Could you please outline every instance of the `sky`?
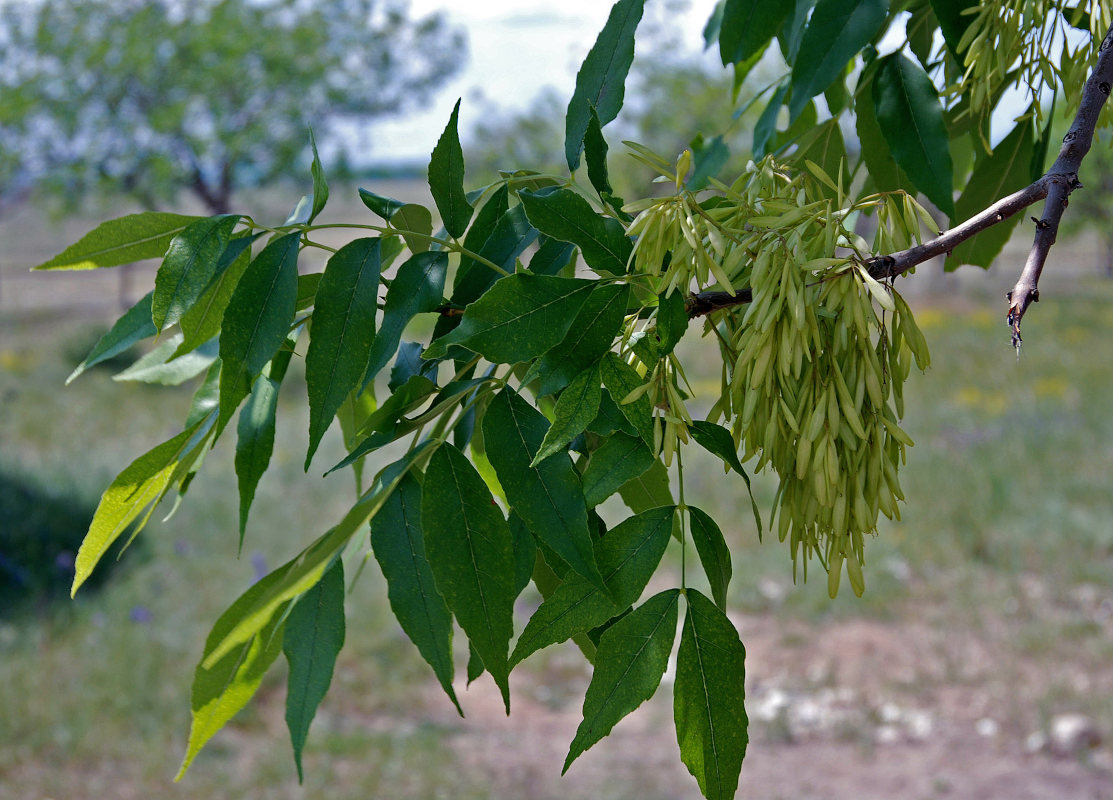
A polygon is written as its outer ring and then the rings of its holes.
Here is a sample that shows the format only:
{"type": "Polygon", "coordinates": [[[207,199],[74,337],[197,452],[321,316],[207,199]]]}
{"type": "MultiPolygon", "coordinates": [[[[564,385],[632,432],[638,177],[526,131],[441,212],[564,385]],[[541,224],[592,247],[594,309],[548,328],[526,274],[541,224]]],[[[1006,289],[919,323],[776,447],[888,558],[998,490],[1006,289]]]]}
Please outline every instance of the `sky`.
{"type": "MultiPolygon", "coordinates": [[[[466,139],[468,129],[478,121],[476,115],[491,104],[507,110],[524,108],[547,85],[569,98],[574,88],[576,72],[606,20],[612,4],[603,0],[486,0],[482,2],[445,2],[441,0],[411,0],[411,15],[415,17],[443,10],[451,22],[467,31],[469,55],[465,68],[438,93],[426,111],[406,114],[396,120],[378,122],[372,134],[372,159],[376,161],[418,160],[427,158],[444,126],[458,97],[463,99],[460,117],[461,136],[466,139]]],[[[688,0],[688,9],[677,21],[684,28],[683,39],[694,50],[703,46],[700,34],[716,0],[688,0]]]]}

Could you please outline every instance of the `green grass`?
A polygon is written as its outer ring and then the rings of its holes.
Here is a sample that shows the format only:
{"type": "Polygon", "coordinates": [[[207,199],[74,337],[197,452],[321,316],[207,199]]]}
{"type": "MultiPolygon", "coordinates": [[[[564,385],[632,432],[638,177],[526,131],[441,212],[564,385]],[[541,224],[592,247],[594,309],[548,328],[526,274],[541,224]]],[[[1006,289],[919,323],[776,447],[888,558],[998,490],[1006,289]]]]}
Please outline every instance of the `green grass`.
{"type": "MultiPolygon", "coordinates": [[[[349,600],[349,640],[306,750],[307,786],[298,790],[282,718],[284,667],[275,668],[256,701],[203,751],[182,785],[168,785],[184,750],[190,680],[209,624],[254,579],[259,562],[273,569],[341,516],[353,498],[349,475],[318,476],[341,452],[330,432],[308,478],[300,468],[307,440],[303,392],[295,370],[281,398],[276,456],[259,489],[242,556],[237,558],[236,500],[229,435],[217,446],[175,517],[142,533],[149,556],[113,577],[102,592],[83,594],[63,611],[0,623],[0,741],[5,742],[0,788],[2,797],[116,796],[162,797],[301,796],[487,797],[484,769],[461,763],[451,742],[463,730],[423,664],[390,617],[379,570],[372,560],[349,600]]],[[[1080,589],[1113,586],[1113,502],[1108,475],[1113,437],[1107,399],[1113,395],[1113,284],[1096,283],[1045,298],[1025,320],[1025,347],[1018,363],[997,305],[926,306],[918,313],[933,352],[934,367],[910,380],[906,428],[916,442],[902,478],[907,498],[901,522],[887,523],[867,546],[867,594],[858,600],[848,591],[830,602],[818,563],[808,584],[792,585],[787,547],[770,535],[758,542],[744,485],[701,452],[687,454],[687,499],[719,519],[735,554],[732,609],[808,623],[786,647],[804,648],[829,625],[860,617],[894,624],[925,623],[970,634],[1021,669],[1052,669],[1062,660],[1099,675],[1111,656],[1107,627],[1079,597],[1080,589]],[[782,586],[783,596],[762,590],[763,582],[782,586]]],[[[7,325],[0,319],[0,385],[2,454],[25,471],[93,498],[133,457],[179,431],[189,393],[172,389],[113,383],[105,370],[94,370],[67,389],[62,384],[90,336],[87,324],[7,325]]],[[[524,691],[549,708],[578,707],[586,672],[559,647],[526,661],[524,691]]],[[[1055,677],[1018,714],[1018,727],[1061,711],[1086,710],[1113,730],[1113,704],[1055,677]]],[[[755,476],[755,493],[765,514],[774,490],[768,476],[755,476]]],[[[690,334],[684,351],[709,362],[711,345],[690,334]]],[[[546,786],[559,791],[558,762],[540,767],[546,786]]],[[[950,663],[942,681],[969,681],[963,663],[950,663]]],[[[693,552],[686,558],[692,585],[702,586],[693,552]]]]}

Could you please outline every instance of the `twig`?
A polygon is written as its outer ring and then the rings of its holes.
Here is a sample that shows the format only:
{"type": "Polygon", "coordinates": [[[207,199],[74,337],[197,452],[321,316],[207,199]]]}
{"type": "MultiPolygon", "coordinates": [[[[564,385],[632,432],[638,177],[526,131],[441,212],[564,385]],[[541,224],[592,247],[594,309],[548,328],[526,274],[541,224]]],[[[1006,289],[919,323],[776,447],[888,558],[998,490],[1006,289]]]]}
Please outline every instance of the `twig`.
{"type": "MultiPolygon", "coordinates": [[[[997,202],[953,228],[926,242],[896,253],[874,257],[865,262],[870,274],[878,280],[895,277],[932,258],[948,253],[965,240],[1009,218],[1037,201],[1046,199],[1043,216],[1037,220],[1035,240],[1024,269],[1015,287],[1008,295],[1010,302],[1008,321],[1013,331],[1013,345],[1019,346],[1019,323],[1028,306],[1039,298],[1037,284],[1049,250],[1055,240],[1059,223],[1070,193],[1080,186],[1077,176],[1082,160],[1090,148],[1099,114],[1113,84],[1113,26],[1100,44],[1098,62],[1084,88],[1078,112],[1066,136],[1058,157],[1047,173],[1027,187],[997,202]]],[[[692,318],[752,301],[752,292],[747,289],[736,293],[709,291],[691,295],[687,302],[688,316],[692,318]]]]}

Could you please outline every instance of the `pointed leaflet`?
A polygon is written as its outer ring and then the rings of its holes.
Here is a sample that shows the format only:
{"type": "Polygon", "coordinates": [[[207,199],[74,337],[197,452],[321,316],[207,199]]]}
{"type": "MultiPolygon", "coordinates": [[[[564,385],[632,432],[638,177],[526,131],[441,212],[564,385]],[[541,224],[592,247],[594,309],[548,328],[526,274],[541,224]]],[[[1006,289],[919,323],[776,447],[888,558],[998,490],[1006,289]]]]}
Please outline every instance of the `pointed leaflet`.
{"type": "Polygon", "coordinates": [[[179,385],[205,371],[217,358],[218,345],[215,340],[209,342],[193,351],[179,357],[173,357],[184,339],[180,332],[175,332],[171,335],[163,338],[160,344],[136,361],[132,365],[113,376],[113,381],[132,381],[169,386],[179,385]]]}
{"type": "Polygon", "coordinates": [[[539,462],[560,451],[565,450],[575,437],[582,433],[597,415],[602,396],[600,370],[595,366],[579,374],[561,394],[553,411],[554,420],[530,466],[534,466],[539,462]]]}
{"type": "Polygon", "coordinates": [[[561,583],[536,611],[516,643],[511,660],[512,666],[543,647],[561,642],[599,626],[635,602],[641,594],[660,562],[671,536],[675,507],[670,505],[651,509],[627,519],[603,535],[596,545],[596,558],[608,592],[600,590],[579,574],[569,572],[561,583]]]}
{"type": "Polygon", "coordinates": [[[763,50],[778,30],[792,7],[792,3],[781,0],[725,0],[720,23],[719,38],[721,62],[725,66],[742,62],[763,50]]]}
{"type": "Polygon", "coordinates": [[[748,742],[748,720],[744,706],[745,649],[733,625],[723,612],[698,591],[689,588],[686,592],[688,607],[678,652],[674,694],[674,717],[682,760],[696,779],[704,796],[710,800],[729,800],[735,796],[740,771],[748,742]]]}
{"type": "Polygon", "coordinates": [[[552,394],[563,388],[577,375],[597,362],[611,347],[626,314],[626,306],[629,295],[629,286],[612,284],[595,287],[577,314],[564,339],[541,357],[537,365],[541,383],[539,390],[540,395],[552,394]]]}
{"type": "Polygon", "coordinates": [[[302,765],[302,752],[313,717],[331,682],[336,661],[345,639],[344,583],[343,562],[338,558],[319,582],[296,601],[286,620],[282,648],[289,665],[285,716],[300,782],[303,778],[302,765]]]}
{"type": "MultiPolygon", "coordinates": [[[[191,725],[186,754],[175,781],[180,780],[203,745],[244,707],[258,689],[266,672],[282,650],[284,621],[289,602],[272,610],[256,632],[208,666],[198,665],[195,671],[191,694],[191,725]]],[[[253,585],[218,619],[206,640],[205,649],[206,657],[225,638],[244,610],[272,587],[279,577],[277,573],[272,573],[253,585]]]]}
{"type": "Polygon", "coordinates": [[[762,521],[753,495],[750,478],[744,469],[738,457],[735,442],[729,431],[725,428],[709,421],[698,420],[689,425],[689,431],[697,444],[718,457],[727,465],[743,478],[749,494],[753,513],[760,537],[762,529],[762,521]]]}
{"type": "Polygon", "coordinates": [[[157,331],[151,319],[151,307],[153,292],[149,292],[117,320],[109,331],[100,338],[86,357],[74,370],[65,381],[67,385],[89,368],[112,358],[126,351],[141,340],[155,335],[157,331]]]}
{"type": "Polygon", "coordinates": [[[221,257],[228,245],[233,229],[240,219],[239,215],[221,215],[202,219],[192,223],[172,240],[156,276],[152,308],[153,322],[160,331],[177,322],[201,296],[217,273],[221,257]]]}
{"type": "Polygon", "coordinates": [[[711,178],[715,178],[730,158],[730,150],[720,134],[709,140],[705,140],[701,133],[689,142],[693,155],[693,169],[686,182],[686,186],[689,191],[696,191],[707,188],[711,178]]]}
{"type": "Polygon", "coordinates": [[[449,255],[441,250],[415,254],[400,266],[386,294],[381,325],[371,344],[363,387],[367,388],[398,349],[401,336],[405,328],[417,313],[433,312],[442,301],[449,255]]]}
{"type": "Polygon", "coordinates": [[[566,121],[565,155],[570,170],[575,170],[580,164],[580,155],[592,108],[594,108],[602,125],[606,125],[616,117],[623,104],[625,80],[634,56],[634,34],[644,11],[644,0],[620,0],[612,7],[607,21],[577,74],[575,89],[567,110],[566,121]]]}
{"type": "Polygon", "coordinates": [[[444,443],[433,454],[426,471],[422,494],[421,517],[427,555],[439,590],[502,693],[506,708],[509,713],[509,698],[507,653],[512,632],[514,557],[509,528],[482,478],[463,454],[450,444],[444,443]]]}
{"type": "Polygon", "coordinates": [[[192,449],[197,447],[211,428],[212,420],[210,416],[140,456],[121,472],[104,492],[76,557],[74,578],[71,590],[71,597],[88,577],[100,559],[117,538],[147,509],[147,514],[140,521],[132,535],[142,528],[158,500],[164,495],[174,476],[176,468],[192,449]]]}
{"type": "Polygon", "coordinates": [[[820,93],[843,73],[846,66],[866,44],[872,40],[885,20],[889,4],[888,0],[819,0],[805,29],[792,71],[790,118],[795,120],[812,97],[820,93]]]}
{"type": "Polygon", "coordinates": [[[615,724],[654,695],[665,671],[676,633],[680,591],[671,588],[654,596],[606,630],[600,639],[592,678],[587,690],[583,707],[583,719],[578,728],[562,770],[562,775],[577,757],[610,733],[615,724]]]}
{"type": "Polygon", "coordinates": [[[655,463],[655,459],[646,444],[639,438],[615,431],[592,455],[582,479],[585,500],[589,508],[599,504],[619,490],[621,486],[644,473],[655,463]]]}
{"type": "Polygon", "coordinates": [[[955,59],[961,64],[962,60],[958,47],[966,30],[974,19],[972,15],[963,12],[978,5],[977,0],[930,0],[930,5],[938,22],[945,41],[955,59]]]}
{"type": "MultiPolygon", "coordinates": [[[[980,153],[968,183],[956,202],[955,211],[957,219],[967,219],[996,201],[1028,185],[1031,178],[1030,168],[1034,151],[1033,125],[1028,119],[1017,123],[1012,132],[994,147],[991,154],[980,153]]],[[[963,263],[988,268],[1004,247],[1021,216],[1017,214],[979,233],[955,247],[947,256],[946,269],[951,271],[963,263]]]]}
{"type": "Polygon", "coordinates": [[[361,188],[357,190],[360,198],[366,207],[386,221],[390,221],[394,214],[406,204],[402,202],[388,197],[379,195],[361,188]]]}
{"type": "Polygon", "coordinates": [[[602,133],[600,121],[594,107],[590,107],[589,112],[589,119],[584,138],[584,155],[587,167],[589,180],[601,198],[613,193],[613,189],[610,184],[606,159],[608,150],[606,141],[602,133]]]}
{"type": "Polygon", "coordinates": [[[575,246],[570,243],[544,235],[538,249],[530,260],[528,266],[529,271],[535,274],[550,275],[558,275],[570,262],[575,246]]]}
{"type": "Polygon", "coordinates": [[[315,219],[324,208],[329,198],[329,191],[325,175],[319,158],[315,138],[311,129],[310,138],[313,157],[311,165],[311,171],[313,182],[312,209],[306,222],[311,225],[315,219]]]}
{"type": "Polygon", "coordinates": [[[467,199],[463,188],[464,162],[458,131],[458,117],[460,105],[459,99],[450,116],[449,122],[432,152],[428,173],[428,180],[431,192],[445,228],[452,237],[457,238],[464,234],[473,210],[467,199]]]}
{"type": "Polygon", "coordinates": [[[660,459],[654,458],[651,467],[619,488],[619,493],[623,501],[633,512],[638,513],[673,502],[668,471],[660,459]]]}
{"type": "Polygon", "coordinates": [[[953,167],[950,154],[948,137],[941,106],[933,84],[922,67],[899,53],[894,53],[881,59],[873,83],[872,93],[878,124],[897,163],[920,190],[952,220],[955,216],[953,193],[953,167]]]}
{"type": "Polygon", "coordinates": [[[559,189],[548,193],[519,192],[525,212],[533,226],[547,235],[579,246],[585,261],[595,272],[613,275],[625,275],[627,261],[632,251],[632,244],[619,220],[597,214],[585,199],[571,189],[559,189]]]}
{"type": "Polygon", "coordinates": [[[366,368],[375,330],[375,320],[381,263],[380,238],[366,238],[353,241],[339,249],[329,260],[315,297],[309,344],[305,359],[305,371],[310,414],[309,427],[309,444],[304,465],[307,470],[321,439],[344,400],[359,384],[366,368]]]}
{"type": "Polygon", "coordinates": [[[183,335],[183,341],[174,355],[178,357],[197,348],[216,337],[220,331],[224,313],[238,283],[251,261],[251,246],[256,236],[234,237],[224,251],[217,269],[217,275],[201,296],[179,320],[179,327],[183,335]]]}
{"type": "Polygon", "coordinates": [[[462,715],[452,684],[454,670],[452,658],[452,616],[436,586],[426,554],[421,523],[421,486],[413,476],[406,474],[371,521],[371,543],[373,551],[387,581],[389,602],[396,618],[404,631],[433,670],[441,686],[462,715]]]}
{"type": "Polygon", "coordinates": [[[200,217],[156,212],[146,212],[126,216],[102,223],[56,257],[35,267],[34,270],[81,270],[115,266],[152,258],[161,258],[166,252],[173,238],[200,217]]]}
{"type": "Polygon", "coordinates": [[[910,181],[897,164],[891,152],[877,119],[873,98],[873,84],[879,62],[875,60],[865,68],[859,77],[855,93],[855,120],[856,132],[861,145],[861,159],[865,164],[875,187],[880,191],[891,191],[901,189],[914,193],[915,189],[910,181]]]}
{"type": "Polygon", "coordinates": [[[652,405],[647,393],[643,393],[631,402],[624,402],[632,392],[644,384],[644,380],[635,369],[613,352],[608,352],[601,363],[602,380],[604,385],[622,413],[651,448],[654,441],[653,430],[652,405]]]}
{"type": "Polygon", "coordinates": [[[711,517],[698,508],[689,505],[688,509],[691,535],[701,562],[710,584],[715,603],[725,611],[727,591],[732,574],[732,566],[730,552],[720,528],[711,517]]]}
{"type": "Polygon", "coordinates": [[[753,132],[752,150],[754,158],[762,158],[767,152],[767,145],[776,132],[777,121],[784,99],[788,92],[789,86],[787,81],[781,83],[770,99],[764,110],[755,124],[753,132]]]}
{"type": "Polygon", "coordinates": [[[300,234],[291,233],[272,240],[250,264],[233,293],[225,312],[220,340],[220,356],[223,364],[221,377],[219,430],[227,423],[236,407],[247,394],[255,378],[285,340],[295,311],[297,292],[297,262],[300,234]]]}
{"type": "Polygon", "coordinates": [[[277,404],[279,388],[292,356],[297,337],[296,331],[288,337],[286,344],[275,356],[268,367],[256,380],[251,393],[240,413],[237,425],[237,441],[234,462],[237,477],[240,502],[239,515],[239,544],[241,552],[249,512],[260,478],[269,466],[275,437],[277,404]]]}
{"type": "Polygon", "coordinates": [[[559,454],[532,465],[550,426],[542,414],[507,386],[490,403],[483,418],[483,430],[486,453],[506,494],[510,506],[536,538],[549,547],[571,568],[600,588],[604,584],[594,557],[592,541],[587,522],[587,511],[578,477],[567,454],[559,454]]]}
{"type": "Polygon", "coordinates": [[[499,280],[479,299],[466,309],[459,326],[450,333],[432,342],[423,355],[427,359],[445,356],[449,344],[458,344],[496,363],[513,363],[527,361],[540,355],[561,341],[594,285],[592,280],[533,275],[529,273],[518,273],[499,280]]]}

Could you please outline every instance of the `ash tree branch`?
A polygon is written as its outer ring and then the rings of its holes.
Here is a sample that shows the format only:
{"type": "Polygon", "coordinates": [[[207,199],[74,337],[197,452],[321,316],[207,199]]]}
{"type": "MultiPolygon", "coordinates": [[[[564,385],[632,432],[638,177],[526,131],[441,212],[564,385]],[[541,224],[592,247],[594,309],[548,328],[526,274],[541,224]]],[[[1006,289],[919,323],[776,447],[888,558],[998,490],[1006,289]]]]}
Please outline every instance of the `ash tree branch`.
{"type": "MultiPolygon", "coordinates": [[[[1040,200],[1045,200],[1043,216],[1036,220],[1035,240],[1024,268],[1014,288],[1008,295],[1010,302],[1008,321],[1013,331],[1013,344],[1018,347],[1020,320],[1030,304],[1038,300],[1038,281],[1051,246],[1055,241],[1059,224],[1070,193],[1081,186],[1077,177],[1081,162],[1090,149],[1099,115],[1113,84],[1113,26],[1100,44],[1097,63],[1083,90],[1081,103],[1055,162],[1043,176],[1025,188],[1002,199],[951,229],[926,242],[896,253],[874,257],[865,262],[870,274],[879,280],[899,276],[921,263],[949,252],[969,238],[1005,220],[1040,200]]],[[[687,302],[688,316],[693,318],[752,301],[752,291],[745,289],[736,293],[709,291],[691,295],[687,302]]]]}

